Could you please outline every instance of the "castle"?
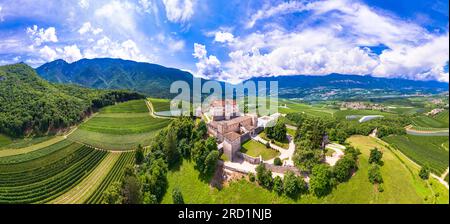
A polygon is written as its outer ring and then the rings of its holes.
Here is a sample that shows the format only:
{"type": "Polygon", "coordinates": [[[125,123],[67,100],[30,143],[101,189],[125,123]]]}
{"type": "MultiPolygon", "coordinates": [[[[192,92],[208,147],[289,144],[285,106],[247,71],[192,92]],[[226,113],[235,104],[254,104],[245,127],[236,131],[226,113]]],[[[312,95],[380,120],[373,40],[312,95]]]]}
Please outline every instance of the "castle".
{"type": "Polygon", "coordinates": [[[258,124],[258,119],[257,115],[247,115],[241,116],[237,103],[233,100],[225,100],[221,101],[213,101],[210,105],[210,113],[212,117],[212,121],[208,125],[208,133],[216,138],[220,142],[223,147],[223,152],[232,162],[235,157],[236,153],[240,151],[242,143],[248,140],[259,131],[258,124]]]}

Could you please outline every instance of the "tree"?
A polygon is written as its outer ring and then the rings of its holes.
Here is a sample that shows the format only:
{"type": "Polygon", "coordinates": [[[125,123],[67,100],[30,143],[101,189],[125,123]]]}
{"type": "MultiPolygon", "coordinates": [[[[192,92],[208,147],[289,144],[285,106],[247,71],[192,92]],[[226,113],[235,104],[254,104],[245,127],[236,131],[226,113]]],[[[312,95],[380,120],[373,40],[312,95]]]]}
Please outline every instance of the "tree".
{"type": "Polygon", "coordinates": [[[381,158],[382,160],[383,153],[376,148],[372,149],[371,149],[370,153],[369,162],[370,164],[374,163],[379,164],[381,163],[381,158]]]}
{"type": "Polygon", "coordinates": [[[126,176],[124,179],[122,186],[122,190],[124,199],[123,200],[124,204],[141,204],[142,202],[141,184],[135,175],[131,175],[133,176],[126,176]]]}
{"type": "Polygon", "coordinates": [[[158,204],[158,200],[155,195],[148,193],[150,192],[145,192],[143,196],[143,204],[158,204]]]}
{"type": "Polygon", "coordinates": [[[190,153],[191,147],[186,138],[184,138],[180,140],[177,147],[180,154],[185,158],[186,158],[190,157],[190,153]]]}
{"type": "Polygon", "coordinates": [[[176,188],[175,188],[172,193],[172,197],[174,205],[175,204],[184,204],[184,199],[182,194],[180,190],[176,188]]]}
{"type": "Polygon", "coordinates": [[[168,131],[165,139],[163,148],[164,152],[167,157],[167,161],[169,165],[172,165],[177,163],[179,159],[179,153],[177,149],[177,140],[176,133],[172,131],[168,131]]]}
{"type": "Polygon", "coordinates": [[[284,181],[284,191],[286,195],[292,198],[297,198],[299,194],[300,194],[306,191],[307,187],[305,182],[301,177],[297,177],[293,172],[289,171],[285,174],[284,181]]]}
{"type": "Polygon", "coordinates": [[[429,165],[426,165],[422,166],[422,167],[419,172],[419,177],[424,180],[428,180],[431,172],[429,167],[427,166],[429,165]]]}
{"type": "Polygon", "coordinates": [[[379,165],[375,163],[373,163],[370,167],[368,173],[370,183],[375,184],[379,184],[383,183],[383,180],[379,165]]]}
{"type": "Polygon", "coordinates": [[[270,170],[267,170],[264,164],[261,164],[257,166],[256,170],[257,174],[256,177],[258,181],[259,185],[260,185],[265,188],[270,190],[272,187],[273,182],[272,173],[270,170]]]}
{"type": "Polygon", "coordinates": [[[348,154],[338,161],[337,162],[333,168],[333,172],[334,176],[339,182],[343,182],[347,180],[351,177],[352,173],[353,170],[357,168],[356,162],[351,154],[348,154]]]}
{"type": "Polygon", "coordinates": [[[278,120],[274,127],[267,127],[265,130],[266,134],[268,138],[276,140],[276,141],[283,142],[286,138],[287,133],[287,129],[285,123],[280,120],[278,120]]]}
{"type": "Polygon", "coordinates": [[[161,201],[166,191],[168,184],[167,176],[168,168],[166,162],[161,158],[157,159],[151,159],[150,164],[144,171],[141,175],[140,178],[143,185],[143,192],[148,193],[156,197],[157,201],[161,201]]]}
{"type": "Polygon", "coordinates": [[[310,172],[314,166],[321,163],[323,156],[323,154],[321,150],[315,149],[310,148],[311,146],[308,141],[304,140],[306,141],[301,141],[297,142],[296,148],[293,159],[296,166],[300,168],[302,170],[308,172],[310,172]]]}
{"type": "Polygon", "coordinates": [[[203,174],[207,175],[212,174],[215,170],[218,161],[220,156],[219,157],[219,152],[218,150],[214,150],[209,153],[205,159],[205,169],[203,170],[203,174]]]}
{"type": "Polygon", "coordinates": [[[113,182],[103,193],[102,205],[103,204],[122,204],[123,198],[122,194],[121,193],[121,183],[119,182],[113,182]]]}
{"type": "Polygon", "coordinates": [[[135,160],[136,164],[140,165],[141,164],[143,163],[144,159],[144,150],[142,146],[143,145],[138,145],[137,149],[135,153],[135,160]]]}
{"type": "Polygon", "coordinates": [[[274,178],[273,185],[273,190],[279,195],[283,194],[284,186],[283,187],[283,182],[281,178],[282,177],[277,176],[274,178]]]}
{"type": "Polygon", "coordinates": [[[321,165],[317,165],[312,169],[312,173],[310,181],[310,188],[313,193],[318,197],[323,197],[327,195],[331,192],[332,188],[331,179],[331,174],[329,166],[328,166],[324,164],[319,164],[321,165]]]}
{"type": "Polygon", "coordinates": [[[197,134],[199,138],[204,138],[206,135],[208,131],[207,126],[205,122],[205,121],[202,120],[198,125],[197,130],[197,134]]]}

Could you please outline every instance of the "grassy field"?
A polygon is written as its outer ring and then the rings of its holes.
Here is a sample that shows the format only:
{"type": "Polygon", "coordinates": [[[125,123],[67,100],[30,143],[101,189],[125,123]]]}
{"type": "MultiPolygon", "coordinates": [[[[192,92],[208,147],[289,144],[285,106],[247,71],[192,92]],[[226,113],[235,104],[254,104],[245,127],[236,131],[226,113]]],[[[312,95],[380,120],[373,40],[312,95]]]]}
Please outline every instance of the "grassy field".
{"type": "Polygon", "coordinates": [[[2,135],[0,135],[1,136],[0,138],[6,138],[3,140],[5,144],[6,145],[0,146],[0,151],[7,149],[20,149],[34,146],[41,143],[52,140],[55,136],[47,136],[30,138],[18,139],[12,139],[6,136],[2,135]],[[9,141],[5,139],[7,138],[10,140],[9,141]]]}
{"type": "Polygon", "coordinates": [[[245,142],[242,146],[241,152],[248,155],[253,157],[257,157],[262,156],[263,160],[269,160],[274,158],[280,155],[280,152],[277,151],[272,149],[268,149],[266,146],[259,142],[252,140],[248,140],[250,141],[245,142]]]}
{"type": "Polygon", "coordinates": [[[180,189],[184,197],[185,202],[189,204],[198,203],[251,204],[274,204],[278,203],[285,204],[295,203],[310,204],[322,204],[326,203],[331,204],[352,204],[369,203],[373,204],[388,203],[441,203],[448,204],[448,190],[433,178],[428,182],[423,181],[416,175],[419,169],[403,157],[389,150],[382,145],[386,144],[369,137],[361,136],[355,136],[350,138],[348,142],[361,149],[362,154],[359,161],[359,169],[356,173],[348,182],[338,185],[331,194],[323,198],[317,198],[311,195],[305,195],[297,200],[293,200],[284,196],[279,196],[275,193],[262,188],[253,183],[243,180],[235,181],[220,190],[210,187],[208,183],[200,180],[198,171],[195,170],[192,162],[184,161],[180,168],[169,172],[168,176],[169,188],[163,199],[163,204],[168,204],[172,203],[172,190],[176,188],[180,189]],[[373,185],[368,182],[368,158],[372,147],[380,147],[384,152],[384,158],[385,164],[382,168],[382,173],[385,180],[384,188],[385,192],[381,193],[377,192],[373,185]],[[436,201],[433,197],[436,193],[440,194],[436,201]]]}
{"type": "Polygon", "coordinates": [[[77,185],[70,189],[69,191],[49,203],[56,204],[81,204],[85,202],[89,197],[95,193],[95,192],[100,186],[102,182],[107,176],[112,169],[114,165],[118,160],[120,156],[120,153],[108,153],[105,157],[93,171],[77,185]]]}
{"type": "Polygon", "coordinates": [[[20,148],[16,148],[10,147],[13,145],[8,145],[8,149],[4,149],[0,150],[0,158],[3,157],[15,156],[16,155],[32,153],[33,152],[48,147],[64,140],[64,136],[58,136],[54,137],[46,138],[39,139],[39,142],[35,142],[37,143],[29,146],[28,147],[28,143],[23,145],[27,147],[20,148]],[[46,140],[41,142],[41,140],[45,140],[44,139],[46,140]]]}
{"type": "Polygon", "coordinates": [[[144,100],[136,100],[104,108],[100,113],[83,124],[72,134],[68,138],[74,141],[84,143],[95,147],[110,150],[127,150],[135,148],[138,144],[145,145],[149,145],[153,137],[157,132],[159,130],[167,126],[171,121],[167,119],[159,119],[151,117],[144,100]]]}
{"type": "Polygon", "coordinates": [[[428,164],[433,171],[435,173],[439,175],[444,172],[449,165],[449,156],[448,145],[449,137],[431,136],[419,136],[406,135],[402,136],[390,136],[383,139],[391,145],[399,150],[414,161],[421,165],[428,164]]]}

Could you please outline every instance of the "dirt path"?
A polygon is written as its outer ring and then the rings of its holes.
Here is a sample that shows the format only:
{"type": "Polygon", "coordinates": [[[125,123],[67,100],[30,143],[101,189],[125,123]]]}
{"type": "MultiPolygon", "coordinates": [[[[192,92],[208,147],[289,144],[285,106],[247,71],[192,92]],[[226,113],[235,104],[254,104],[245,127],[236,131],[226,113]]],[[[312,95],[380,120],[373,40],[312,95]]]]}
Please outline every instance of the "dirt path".
{"type": "Polygon", "coordinates": [[[155,114],[153,105],[149,100],[145,100],[147,106],[149,111],[150,116],[157,119],[172,119],[168,117],[159,116],[155,114]]]}

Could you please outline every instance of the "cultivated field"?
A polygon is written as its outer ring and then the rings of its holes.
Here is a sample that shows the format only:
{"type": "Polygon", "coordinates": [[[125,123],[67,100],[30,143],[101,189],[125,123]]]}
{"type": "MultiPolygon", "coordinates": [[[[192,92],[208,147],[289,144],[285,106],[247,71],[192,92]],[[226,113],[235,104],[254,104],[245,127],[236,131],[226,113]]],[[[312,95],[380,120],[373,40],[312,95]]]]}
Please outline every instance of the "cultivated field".
{"type": "Polygon", "coordinates": [[[418,136],[407,135],[403,136],[390,136],[383,139],[394,147],[399,150],[414,161],[421,165],[427,164],[437,175],[441,174],[446,170],[449,165],[449,156],[448,145],[449,137],[431,136],[418,136]]]}
{"type": "Polygon", "coordinates": [[[330,109],[323,106],[312,106],[295,102],[290,100],[280,100],[279,103],[280,107],[278,108],[279,112],[283,114],[294,113],[305,113],[312,116],[323,117],[332,117],[336,111],[337,110],[330,109]]]}
{"type": "Polygon", "coordinates": [[[69,139],[73,141],[82,143],[99,148],[110,150],[128,150],[133,149],[139,145],[149,145],[153,137],[157,131],[167,126],[171,121],[167,119],[159,119],[151,117],[144,100],[137,100],[119,104],[105,108],[98,114],[85,123],[80,126],[74,133],[69,136],[69,139]]]}

